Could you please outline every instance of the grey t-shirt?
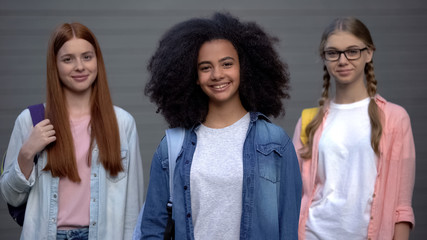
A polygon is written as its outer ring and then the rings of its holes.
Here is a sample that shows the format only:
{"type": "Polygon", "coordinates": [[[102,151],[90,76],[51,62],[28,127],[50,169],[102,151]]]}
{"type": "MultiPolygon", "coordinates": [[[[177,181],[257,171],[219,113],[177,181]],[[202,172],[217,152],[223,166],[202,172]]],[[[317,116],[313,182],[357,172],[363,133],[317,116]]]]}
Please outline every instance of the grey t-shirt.
{"type": "Polygon", "coordinates": [[[243,147],[250,120],[249,112],[242,118],[230,126],[220,129],[215,129],[209,128],[203,125],[196,131],[197,137],[197,144],[193,158],[190,175],[192,217],[194,228],[194,233],[195,239],[239,239],[242,208],[243,159],[243,147]]]}

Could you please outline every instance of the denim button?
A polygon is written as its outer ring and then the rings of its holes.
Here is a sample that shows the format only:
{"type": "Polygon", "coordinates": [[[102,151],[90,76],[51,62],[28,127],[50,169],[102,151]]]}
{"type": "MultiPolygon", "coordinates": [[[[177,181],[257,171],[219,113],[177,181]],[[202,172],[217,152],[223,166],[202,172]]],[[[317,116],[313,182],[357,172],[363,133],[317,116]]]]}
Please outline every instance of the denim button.
{"type": "Polygon", "coordinates": [[[187,190],[187,186],[184,186],[184,190],[187,190]]]}
{"type": "Polygon", "coordinates": [[[187,160],[186,159],[185,164],[189,164],[189,161],[187,160]]]}
{"type": "Polygon", "coordinates": [[[191,214],[189,212],[187,215],[187,218],[190,218],[191,216],[191,214]]]}

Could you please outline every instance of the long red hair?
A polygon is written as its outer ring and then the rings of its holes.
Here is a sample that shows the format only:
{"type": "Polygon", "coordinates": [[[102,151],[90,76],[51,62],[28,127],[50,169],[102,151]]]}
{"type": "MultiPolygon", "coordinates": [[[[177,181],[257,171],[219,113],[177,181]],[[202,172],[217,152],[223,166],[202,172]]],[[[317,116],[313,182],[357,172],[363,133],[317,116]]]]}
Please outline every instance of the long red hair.
{"type": "Polygon", "coordinates": [[[90,125],[91,143],[89,147],[88,162],[90,166],[91,156],[91,151],[94,146],[95,140],[99,150],[99,160],[103,166],[112,176],[116,176],[123,168],[121,162],[119,129],[109,90],[104,63],[100,47],[93,33],[85,26],[79,23],[65,23],[56,28],[52,34],[49,42],[47,54],[47,86],[46,109],[46,117],[50,120],[54,127],[57,140],[47,147],[48,159],[44,170],[51,172],[52,176],[57,177],[68,177],[71,181],[80,182],[75,156],[75,152],[73,139],[70,128],[70,123],[64,91],[64,86],[58,76],[57,61],[57,54],[61,47],[68,41],[73,38],[78,38],[86,40],[94,46],[97,62],[97,77],[92,86],[91,101],[90,99],[91,115],[90,125]]]}

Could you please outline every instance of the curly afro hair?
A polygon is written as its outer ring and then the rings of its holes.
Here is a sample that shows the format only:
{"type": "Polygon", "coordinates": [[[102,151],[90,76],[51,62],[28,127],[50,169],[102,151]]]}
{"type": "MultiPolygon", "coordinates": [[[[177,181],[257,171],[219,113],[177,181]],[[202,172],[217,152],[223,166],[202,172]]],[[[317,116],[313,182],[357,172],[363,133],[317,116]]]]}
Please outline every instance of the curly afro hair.
{"type": "Polygon", "coordinates": [[[281,100],[289,98],[289,74],[287,64],[283,63],[273,47],[277,40],[266,33],[255,22],[242,22],[227,13],[215,13],[212,18],[194,18],[177,24],[164,34],[155,53],[150,59],[147,69],[152,74],[145,88],[145,94],[150,97],[151,101],[156,103],[159,112],[164,116],[170,127],[180,127],[189,128],[204,121],[208,112],[208,98],[197,83],[197,60],[200,47],[206,42],[217,39],[224,39],[230,41],[238,53],[240,65],[240,78],[239,94],[243,107],[248,111],[257,111],[269,116],[277,117],[286,114],[281,100]]]}

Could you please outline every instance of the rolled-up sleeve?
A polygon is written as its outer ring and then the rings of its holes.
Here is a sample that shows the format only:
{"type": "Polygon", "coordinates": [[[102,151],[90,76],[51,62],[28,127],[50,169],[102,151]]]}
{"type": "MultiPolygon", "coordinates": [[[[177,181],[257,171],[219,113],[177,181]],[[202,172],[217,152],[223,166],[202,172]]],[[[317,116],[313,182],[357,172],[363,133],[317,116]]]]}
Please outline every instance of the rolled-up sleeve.
{"type": "Polygon", "coordinates": [[[18,206],[24,203],[27,199],[32,186],[34,185],[36,179],[34,166],[28,181],[24,176],[19,166],[17,159],[20,150],[25,140],[27,139],[32,127],[31,117],[29,112],[26,108],[18,117],[15,122],[4,161],[4,171],[0,179],[0,186],[2,195],[7,202],[13,206],[18,206]]]}
{"type": "Polygon", "coordinates": [[[396,219],[396,223],[403,222],[410,222],[413,228],[415,223],[415,219],[412,206],[412,198],[415,179],[415,147],[411,125],[409,116],[405,111],[401,120],[399,122],[397,130],[396,128],[397,133],[395,138],[397,143],[394,147],[394,153],[400,155],[396,157],[400,158],[400,174],[399,189],[397,203],[396,213],[397,217],[396,219]]]}

